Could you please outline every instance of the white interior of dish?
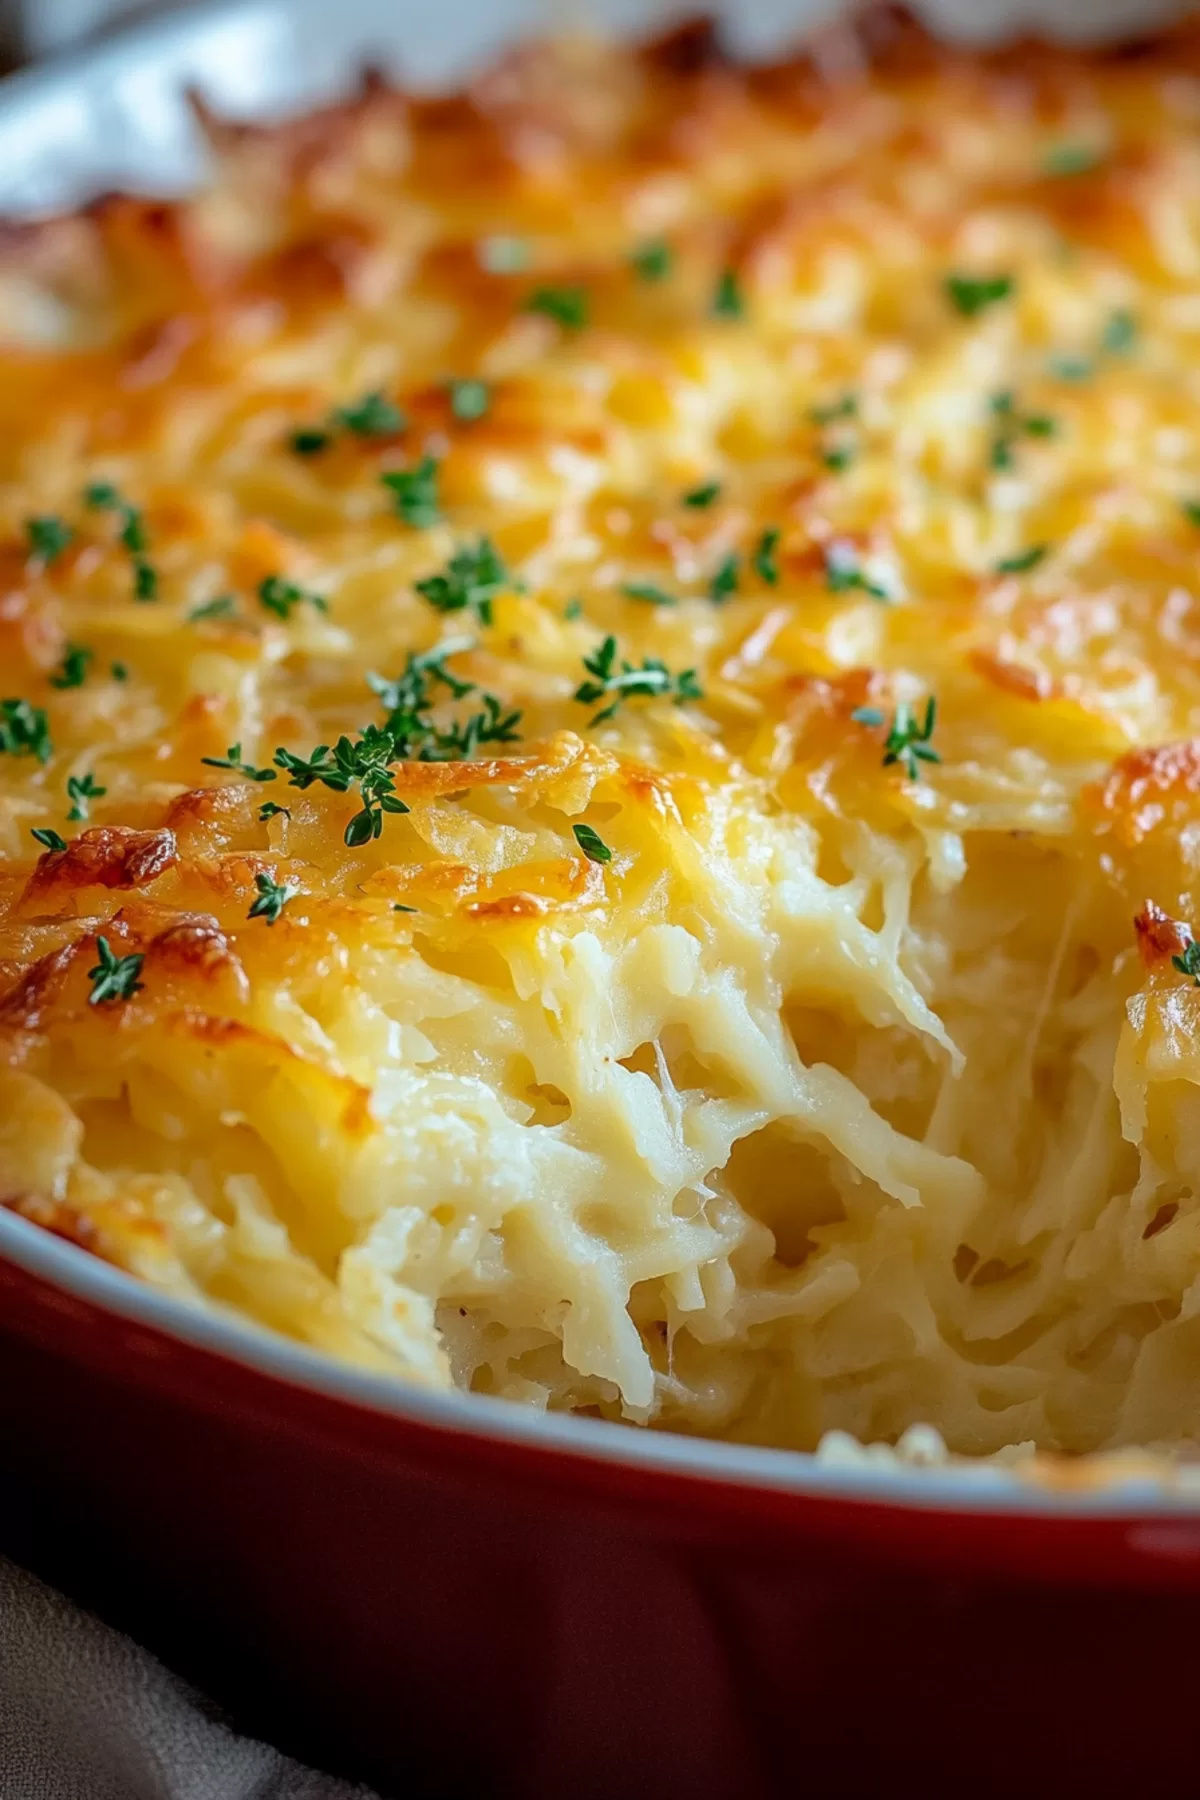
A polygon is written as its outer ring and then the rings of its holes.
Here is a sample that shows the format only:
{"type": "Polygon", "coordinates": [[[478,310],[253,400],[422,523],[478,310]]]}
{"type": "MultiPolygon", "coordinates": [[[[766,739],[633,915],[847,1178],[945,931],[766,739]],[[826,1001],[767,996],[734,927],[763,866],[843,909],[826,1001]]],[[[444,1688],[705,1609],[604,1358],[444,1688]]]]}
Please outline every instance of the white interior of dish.
{"type": "MultiPolygon", "coordinates": [[[[263,3],[213,5],[116,38],[100,48],[14,79],[0,95],[0,211],[35,212],[72,204],[92,192],[119,185],[163,192],[187,187],[202,171],[182,89],[197,84],[218,109],[237,116],[267,116],[300,109],[346,89],[365,62],[380,64],[425,87],[450,85],[515,41],[546,29],[549,17],[537,0],[475,0],[432,17],[409,0],[296,1],[288,7],[263,3]]],[[[674,1437],[579,1419],[539,1414],[480,1398],[422,1392],[333,1362],[238,1321],[190,1311],[7,1212],[0,1211],[0,1254],[63,1290],[277,1377],[407,1418],[518,1444],[561,1447],[589,1457],[787,1490],[891,1500],[927,1507],[1144,1514],[1200,1504],[1200,1482],[1183,1471],[1167,1485],[1136,1457],[1099,1466],[1093,1491],[1059,1496],[1025,1479],[1018,1465],[941,1463],[932,1434],[910,1433],[899,1454],[836,1442],[817,1457],[674,1437]]],[[[939,0],[923,10],[939,26],[987,33],[1032,24],[1073,33],[1148,26],[1180,8],[1157,0],[1061,0],[1038,7],[1007,0],[939,0]]],[[[748,54],[766,54],[843,9],[827,0],[762,0],[751,11],[724,5],[732,43],[748,54]]],[[[619,33],[662,24],[693,9],[667,1],[593,0],[587,18],[619,33]]]]}

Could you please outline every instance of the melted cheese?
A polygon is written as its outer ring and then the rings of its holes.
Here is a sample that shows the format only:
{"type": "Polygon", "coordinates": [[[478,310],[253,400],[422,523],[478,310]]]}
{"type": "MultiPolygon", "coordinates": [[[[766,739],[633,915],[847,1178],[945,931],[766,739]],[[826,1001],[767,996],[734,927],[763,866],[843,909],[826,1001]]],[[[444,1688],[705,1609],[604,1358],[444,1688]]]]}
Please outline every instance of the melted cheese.
{"type": "Polygon", "coordinates": [[[572,47],[524,54],[457,100],[417,103],[374,85],[352,106],[270,133],[208,124],[220,165],[210,191],[174,209],[116,198],[8,241],[0,286],[0,694],[46,713],[47,754],[0,753],[0,1198],[159,1287],[403,1378],[677,1429],[810,1448],[828,1431],[893,1442],[925,1423],[961,1453],[1175,1444],[1200,1432],[1200,988],[1180,969],[1200,894],[1200,529],[1185,507],[1200,497],[1200,31],[1185,29],[1135,59],[1047,51],[960,57],[902,31],[863,58],[735,72],[691,33],[639,53],[572,47]],[[394,761],[397,812],[363,845],[344,841],[358,795],[287,782],[276,749],[304,756],[385,717],[368,682],[443,644],[470,697],[436,689],[443,731],[493,693],[520,725],[466,762],[394,761]],[[487,533],[507,568],[489,609],[439,613],[417,587],[487,533]],[[658,658],[672,693],[629,696],[610,719],[574,697],[608,634],[631,666],[658,658]],[[338,425],[323,452],[298,455],[291,434],[378,390],[409,422],[375,437],[338,425]],[[381,477],[435,458],[441,518],[411,526],[381,477]],[[888,725],[934,695],[933,762],[884,764],[888,725]],[[138,990],[92,1005],[100,935],[115,957],[140,957],[138,990]],[[145,552],[120,542],[121,515],[84,504],[89,484],[112,483],[144,520],[145,552]],[[581,290],[588,316],[578,328],[525,305],[536,290],[581,290]],[[32,554],[26,521],[54,514],[74,533],[61,555],[32,554]],[[484,417],[456,417],[449,379],[488,383],[484,417]],[[262,876],[293,889],[276,922],[252,912],[262,876]],[[318,596],[271,612],[258,596],[272,576],[318,596]],[[70,822],[69,778],[104,789],[70,822]],[[71,645],[87,652],[81,685],[60,686],[71,645]],[[136,598],[136,560],[155,569],[157,598],[136,598]],[[574,827],[597,833],[611,860],[585,857],[574,827]]]}

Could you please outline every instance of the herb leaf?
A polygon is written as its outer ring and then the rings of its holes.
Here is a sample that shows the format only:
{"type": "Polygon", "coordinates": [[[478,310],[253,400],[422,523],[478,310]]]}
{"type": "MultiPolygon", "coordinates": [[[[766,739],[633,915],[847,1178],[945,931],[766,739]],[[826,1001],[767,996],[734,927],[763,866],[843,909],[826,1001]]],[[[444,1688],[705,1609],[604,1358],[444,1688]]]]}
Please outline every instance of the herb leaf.
{"type": "Polygon", "coordinates": [[[398,759],[393,736],[388,729],[369,724],[355,741],[343,734],[332,750],[321,744],[306,759],[280,747],[275,753],[274,763],[288,775],[290,784],[304,790],[318,782],[336,792],[346,792],[356,784],[364,805],[350,820],[343,837],[348,847],[359,847],[381,836],[384,814],[403,814],[411,810],[396,794],[388,764],[398,759]]]}
{"type": "Polygon", "coordinates": [[[236,614],[236,598],[231,594],[223,594],[193,608],[186,614],[186,622],[193,623],[230,617],[236,614]]]}
{"type": "Polygon", "coordinates": [[[489,626],[492,621],[492,602],[504,590],[515,585],[490,538],[483,536],[474,547],[463,545],[451,557],[444,572],[426,578],[415,583],[416,590],[439,612],[447,613],[466,610],[475,613],[482,625],[489,626]]]}
{"type": "Polygon", "coordinates": [[[583,658],[584,669],[592,679],[581,684],[573,697],[580,703],[590,705],[601,699],[609,698],[610,704],[590,720],[593,726],[611,719],[626,700],[635,697],[671,697],[677,705],[704,697],[694,669],[688,669],[673,677],[666,665],[656,658],[646,658],[640,667],[619,658],[616,636],[608,635],[593,656],[583,658]]]}
{"type": "Polygon", "coordinates": [[[87,975],[93,985],[88,1004],[98,1005],[129,999],[144,987],[139,978],[145,960],[143,954],[137,952],[119,959],[115,956],[106,937],[98,935],[97,942],[98,963],[87,975]]]}
{"type": "Polygon", "coordinates": [[[277,883],[269,873],[260,872],[254,877],[258,896],[252,904],[247,915],[249,919],[264,917],[269,927],[277,922],[286,903],[300,891],[290,883],[277,883]]]}
{"type": "Polygon", "coordinates": [[[26,519],[25,526],[31,554],[48,567],[67,549],[74,537],[73,529],[55,515],[41,515],[26,519]]]}
{"type": "Polygon", "coordinates": [[[18,698],[0,699],[0,753],[15,755],[32,755],[43,765],[50,759],[52,748],[46,711],[18,698]]]}
{"type": "Polygon", "coordinates": [[[277,574],[265,578],[258,588],[258,599],[263,607],[286,622],[296,608],[306,603],[322,614],[328,612],[328,604],[325,598],[288,581],[285,577],[277,574]]]}
{"type": "Polygon", "coordinates": [[[59,668],[49,676],[49,684],[57,690],[66,690],[82,686],[86,678],[89,666],[94,659],[94,653],[90,648],[67,642],[59,668]]]}
{"type": "Polygon", "coordinates": [[[588,860],[601,865],[610,863],[612,859],[612,852],[591,826],[584,823],[576,823],[573,827],[573,834],[579,847],[588,860]]]}
{"type": "Polygon", "coordinates": [[[113,512],[120,520],[119,541],[133,559],[135,599],[142,602],[156,600],[158,596],[158,573],[146,559],[149,542],[142,512],[128,501],[112,483],[99,482],[89,485],[85,491],[85,503],[90,509],[113,512]]]}
{"type": "Polygon", "coordinates": [[[348,431],[362,437],[391,436],[402,432],[407,428],[408,421],[405,414],[378,389],[367,394],[357,401],[335,410],[333,420],[348,431]]]}
{"type": "Polygon", "coordinates": [[[745,305],[736,271],[728,267],[720,273],[714,293],[711,308],[712,315],[717,318],[739,320],[744,317],[745,305]]]}
{"type": "Polygon", "coordinates": [[[587,291],[580,286],[546,287],[536,289],[524,302],[524,310],[551,318],[568,330],[579,330],[587,324],[589,308],[587,291]]]}
{"type": "Polygon", "coordinates": [[[1014,575],[1026,573],[1038,566],[1045,558],[1049,551],[1049,544],[1042,543],[1030,546],[1025,550],[996,562],[995,573],[1002,575],[1014,575]]]}
{"type": "Polygon", "coordinates": [[[440,522],[441,516],[438,493],[439,462],[428,454],[410,469],[388,472],[381,477],[382,484],[393,492],[396,513],[411,527],[421,529],[432,527],[440,522]]]}
{"type": "Polygon", "coordinates": [[[292,452],[302,457],[312,457],[322,454],[332,444],[332,435],[328,430],[314,427],[302,427],[295,430],[290,437],[289,442],[292,452]]]}
{"type": "Polygon", "coordinates": [[[67,841],[55,830],[48,828],[31,828],[31,836],[40,844],[50,852],[61,852],[67,850],[68,846],[67,841]]]}
{"type": "Polygon", "coordinates": [[[1098,147],[1082,142],[1064,142],[1050,148],[1042,160],[1042,173],[1054,177],[1076,176],[1092,172],[1105,160],[1102,152],[1098,147]]]}
{"type": "Polygon", "coordinates": [[[826,586],[833,592],[862,591],[878,601],[887,602],[890,597],[886,589],[865,575],[853,546],[845,543],[837,542],[828,546],[825,553],[826,586]]]}
{"type": "Polygon", "coordinates": [[[483,418],[489,410],[491,398],[489,385],[484,381],[474,378],[453,379],[447,384],[452,414],[457,419],[463,422],[472,422],[483,418]]]}
{"type": "Polygon", "coordinates": [[[736,553],[731,552],[724,557],[711,578],[709,588],[710,597],[715,603],[722,604],[738,591],[740,575],[740,559],[736,553]]]}
{"type": "Polygon", "coordinates": [[[666,590],[652,583],[636,581],[622,584],[620,591],[625,597],[638,602],[658,607],[674,607],[677,603],[677,597],[666,590]]]}
{"type": "Polygon", "coordinates": [[[809,409],[809,418],[812,423],[823,426],[856,417],[858,410],[858,395],[852,391],[847,391],[837,400],[814,406],[809,409]]]}
{"type": "MultiPolygon", "coordinates": [[[[927,700],[923,719],[919,720],[912,706],[907,701],[898,703],[892,724],[884,743],[883,767],[901,765],[910,781],[920,780],[921,763],[940,763],[941,758],[930,742],[936,721],[936,699],[931,694],[927,700]]],[[[883,723],[883,714],[873,706],[856,709],[852,716],[856,721],[865,725],[876,726],[883,723]]]]}
{"type": "Polygon", "coordinates": [[[674,260],[674,253],[669,243],[661,239],[645,243],[633,252],[630,258],[631,265],[640,279],[649,282],[656,282],[665,278],[671,271],[674,260]]]}
{"type": "Polygon", "coordinates": [[[481,266],[490,273],[503,274],[519,273],[527,268],[531,259],[529,247],[525,240],[514,236],[497,235],[483,239],[478,248],[478,255],[481,266]]]}
{"type": "Polygon", "coordinates": [[[1109,319],[1102,336],[1102,348],[1109,353],[1118,355],[1126,353],[1132,349],[1136,341],[1138,328],[1135,316],[1129,309],[1122,308],[1114,312],[1109,319]]]}
{"type": "Polygon", "coordinates": [[[683,504],[691,508],[704,509],[712,505],[721,495],[721,483],[713,481],[688,490],[682,497],[683,504]]]}
{"type": "Polygon", "coordinates": [[[67,816],[70,821],[86,821],[89,817],[89,801],[105,796],[108,789],[97,784],[93,773],[89,771],[80,777],[69,776],[65,787],[72,804],[67,816]]]}
{"type": "Polygon", "coordinates": [[[200,759],[204,765],[236,772],[254,782],[270,782],[277,778],[274,769],[260,769],[242,759],[240,742],[229,746],[225,758],[204,757],[200,759]]]}
{"type": "Polygon", "coordinates": [[[1015,279],[1007,275],[979,278],[950,273],[944,280],[944,290],[955,308],[965,317],[974,317],[993,305],[1012,296],[1016,287],[1015,279]]]}
{"type": "Polygon", "coordinates": [[[258,816],[259,821],[264,822],[275,816],[282,815],[291,818],[290,809],[273,801],[266,801],[260,805],[258,816]]]}
{"type": "Polygon", "coordinates": [[[753,566],[755,571],[764,582],[773,586],[779,583],[779,571],[776,555],[781,533],[778,528],[769,527],[763,530],[753,556],[753,566]]]}
{"type": "Polygon", "coordinates": [[[1171,961],[1173,967],[1193,981],[1196,986],[1200,988],[1200,943],[1190,937],[1181,954],[1172,956],[1171,961]]]}

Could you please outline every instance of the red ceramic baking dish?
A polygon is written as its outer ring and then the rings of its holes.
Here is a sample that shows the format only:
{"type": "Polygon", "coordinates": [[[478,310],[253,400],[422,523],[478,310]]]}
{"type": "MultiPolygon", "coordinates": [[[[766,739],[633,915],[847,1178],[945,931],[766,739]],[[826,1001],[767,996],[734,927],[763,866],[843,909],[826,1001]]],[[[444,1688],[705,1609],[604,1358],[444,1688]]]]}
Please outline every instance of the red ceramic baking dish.
{"type": "MultiPolygon", "coordinates": [[[[747,1797],[809,1792],[1148,1793],[1186,1779],[1200,1745],[1193,1695],[1200,1668],[1200,1511],[1149,1481],[1049,1489],[990,1466],[968,1472],[742,1448],[521,1411],[493,1401],[430,1394],[351,1370],[251,1328],[185,1309],[0,1209],[0,1512],[5,1544],[199,1682],[242,1728],[393,1794],[747,1797]]],[[[338,72],[309,39],[284,55],[274,8],[209,12],[20,83],[0,106],[0,140],[13,154],[3,200],[39,204],[69,183],[126,176],[142,130],[171,85],[195,75],[248,98],[247,57],[286,82],[266,99],[290,99],[338,72]],[[93,130],[105,106],[128,109],[129,132],[93,130]]],[[[157,144],[163,181],[188,177],[187,145],[167,131],[157,144]]]]}

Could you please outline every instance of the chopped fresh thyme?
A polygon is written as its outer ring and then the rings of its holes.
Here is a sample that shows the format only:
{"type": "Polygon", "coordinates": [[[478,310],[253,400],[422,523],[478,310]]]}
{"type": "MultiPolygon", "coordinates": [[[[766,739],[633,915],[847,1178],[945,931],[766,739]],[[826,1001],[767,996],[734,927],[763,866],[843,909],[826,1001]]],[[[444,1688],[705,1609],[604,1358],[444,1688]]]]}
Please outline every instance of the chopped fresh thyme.
{"type": "Polygon", "coordinates": [[[107,792],[106,788],[98,785],[92,772],[88,771],[81,777],[69,776],[66,785],[66,793],[72,804],[67,816],[72,822],[85,821],[89,818],[89,804],[91,800],[103,797],[107,792]]]}
{"type": "Polygon", "coordinates": [[[693,509],[705,509],[712,505],[721,495],[721,483],[712,481],[689,490],[682,495],[683,504],[693,509]]]}
{"type": "Polygon", "coordinates": [[[851,466],[857,454],[856,446],[849,444],[842,444],[822,449],[821,460],[825,467],[834,472],[841,472],[851,466]]]}
{"type": "Polygon", "coordinates": [[[388,472],[381,477],[382,484],[392,492],[396,511],[402,520],[411,527],[423,529],[436,525],[441,519],[438,489],[439,463],[434,457],[426,455],[410,469],[388,472]]]}
{"type": "Polygon", "coordinates": [[[127,665],[121,661],[113,661],[110,666],[110,673],[112,678],[119,682],[125,682],[128,678],[129,673],[127,665]]]}
{"type": "Polygon", "coordinates": [[[1191,979],[1196,986],[1200,988],[1200,942],[1190,937],[1181,954],[1172,955],[1171,961],[1174,968],[1191,979]]]}
{"type": "Polygon", "coordinates": [[[991,306],[1012,296],[1016,287],[1015,279],[1006,275],[978,278],[951,273],[944,278],[944,289],[950,301],[964,317],[973,318],[991,306]]]}
{"type": "MultiPolygon", "coordinates": [[[[941,758],[930,742],[936,721],[936,699],[931,694],[927,700],[923,719],[919,721],[912,705],[903,701],[898,703],[892,724],[884,741],[883,767],[901,765],[910,780],[919,781],[922,763],[940,763],[941,758]]],[[[857,708],[851,716],[856,722],[874,728],[884,723],[884,714],[876,707],[857,708]]]]}
{"type": "Polygon", "coordinates": [[[26,520],[25,527],[31,554],[48,567],[68,548],[74,537],[73,529],[56,515],[39,515],[26,520]]]}
{"type": "Polygon", "coordinates": [[[745,304],[736,271],[727,267],[720,273],[714,293],[711,310],[714,317],[739,321],[745,314],[745,304]]]}
{"type": "Polygon", "coordinates": [[[566,329],[572,331],[582,329],[588,322],[588,294],[582,286],[547,287],[535,289],[524,302],[524,311],[543,315],[555,321],[566,329]]]}
{"type": "Polygon", "coordinates": [[[1051,147],[1044,156],[1042,164],[1043,174],[1054,177],[1074,176],[1090,173],[1100,166],[1104,159],[1104,153],[1098,147],[1082,142],[1067,141],[1051,147]]]}
{"type": "Polygon", "coordinates": [[[357,401],[336,409],[332,416],[334,422],[353,434],[363,437],[391,436],[403,432],[408,426],[407,416],[379,390],[373,390],[357,401]]]}
{"type": "Polygon", "coordinates": [[[43,709],[32,706],[28,701],[18,698],[0,699],[0,754],[30,755],[43,765],[49,760],[52,750],[47,714],[43,709]]]}
{"type": "Polygon", "coordinates": [[[288,775],[290,784],[303,790],[318,782],[341,794],[356,785],[363,804],[347,825],[343,838],[348,847],[360,847],[380,837],[385,814],[406,814],[410,809],[395,793],[389,763],[398,760],[393,736],[387,728],[367,725],[356,741],[344,734],[332,748],[321,744],[305,759],[281,747],[275,752],[274,763],[288,775]]]}
{"type": "Polygon", "coordinates": [[[242,759],[240,742],[229,746],[225,758],[204,757],[200,759],[204,765],[233,771],[254,782],[270,782],[277,778],[274,769],[260,769],[242,759]]]}
{"type": "Polygon", "coordinates": [[[858,412],[858,395],[852,391],[848,391],[836,400],[815,406],[809,409],[809,418],[812,423],[822,426],[855,418],[858,412]]]}
{"type": "Polygon", "coordinates": [[[1038,566],[1049,553],[1049,544],[1042,543],[1033,545],[1022,551],[998,561],[995,566],[995,573],[1002,575],[1016,575],[1026,573],[1038,566]]]}
{"type": "Polygon", "coordinates": [[[1181,510],[1189,522],[1194,526],[1200,527],[1200,501],[1189,500],[1181,502],[1181,510]]]}
{"type": "Polygon", "coordinates": [[[504,590],[516,585],[490,539],[484,535],[474,546],[463,545],[451,557],[444,571],[416,582],[416,589],[438,612],[472,611],[484,626],[492,624],[492,602],[504,590]]]}
{"type": "Polygon", "coordinates": [[[830,591],[837,593],[858,590],[877,600],[886,602],[890,597],[885,587],[868,577],[862,568],[857,553],[851,545],[839,542],[827,546],[825,554],[826,584],[830,591]]]}
{"type": "Polygon", "coordinates": [[[599,836],[594,829],[585,823],[577,823],[573,825],[573,834],[579,847],[587,859],[602,866],[612,861],[612,851],[599,836]]]}
{"type": "Polygon", "coordinates": [[[269,926],[277,922],[285,905],[299,892],[298,888],[288,883],[277,883],[268,873],[260,872],[255,875],[257,897],[249,908],[248,919],[263,917],[269,926]]]}
{"type": "Polygon", "coordinates": [[[293,611],[298,607],[306,603],[322,614],[329,610],[326,598],[288,581],[285,577],[277,574],[265,578],[258,588],[258,599],[263,607],[284,621],[289,620],[293,611]]]}
{"type": "Polygon", "coordinates": [[[1102,342],[1103,349],[1111,354],[1119,355],[1126,353],[1132,349],[1136,341],[1138,328],[1135,316],[1129,309],[1119,309],[1110,316],[1103,333],[1102,342]]]}
{"type": "Polygon", "coordinates": [[[478,692],[483,709],[441,727],[430,717],[435,703],[434,683],[444,686],[452,699],[459,700],[477,691],[475,684],[457,677],[446,666],[446,658],[471,645],[465,640],[447,644],[434,651],[409,655],[404,673],[395,679],[369,674],[368,683],[388,711],[384,726],[393,743],[393,761],[427,761],[472,760],[484,744],[507,744],[518,740],[521,711],[504,712],[504,704],[494,693],[478,692]]]}
{"type": "Polygon", "coordinates": [[[620,591],[626,598],[656,607],[674,607],[677,603],[677,597],[654,583],[635,581],[622,584],[620,591]]]}
{"type": "Polygon", "coordinates": [[[273,801],[266,801],[259,806],[258,819],[264,823],[273,817],[281,815],[291,819],[291,813],[289,808],[273,801]]]}
{"type": "Polygon", "coordinates": [[[144,987],[139,978],[145,960],[143,954],[137,952],[121,958],[115,956],[106,937],[102,935],[97,938],[98,964],[87,973],[93,985],[88,1004],[98,1005],[129,999],[144,987]]]}
{"type": "Polygon", "coordinates": [[[768,527],[763,530],[753,556],[753,568],[760,578],[769,585],[777,585],[779,580],[779,571],[777,559],[777,550],[781,533],[777,527],[768,527]]]}
{"type": "Polygon", "coordinates": [[[711,577],[709,588],[710,599],[721,605],[738,591],[740,576],[740,559],[736,552],[730,552],[722,560],[711,577]]]}
{"type": "Polygon", "coordinates": [[[119,541],[132,559],[134,575],[134,597],[139,602],[153,601],[158,598],[159,580],[157,571],[146,559],[149,541],[142,512],[128,501],[112,483],[100,482],[89,485],[85,492],[85,504],[91,509],[115,513],[120,522],[119,541]]]}
{"type": "Polygon", "coordinates": [[[577,595],[568,600],[563,611],[564,620],[572,622],[578,620],[583,614],[583,602],[577,595]]]}
{"type": "Polygon", "coordinates": [[[1051,415],[1039,413],[1024,413],[1018,408],[1013,390],[1001,390],[990,397],[989,408],[997,421],[997,430],[990,447],[989,458],[990,466],[997,471],[1010,470],[1014,464],[1014,444],[1020,435],[1043,439],[1057,435],[1058,423],[1051,415]]]}
{"type": "Polygon", "coordinates": [[[419,911],[417,908],[399,903],[393,903],[392,910],[395,912],[405,914],[415,914],[419,911]]]}
{"type": "Polygon", "coordinates": [[[1061,353],[1051,357],[1048,365],[1050,372],[1060,380],[1076,383],[1089,379],[1094,373],[1094,362],[1087,356],[1069,353],[1061,353]]]}
{"type": "Polygon", "coordinates": [[[490,273],[503,274],[519,273],[528,268],[531,259],[529,247],[525,240],[512,236],[497,235],[483,239],[478,248],[478,255],[481,266],[490,273]]]}
{"type": "Polygon", "coordinates": [[[223,594],[192,608],[186,615],[187,622],[193,623],[230,617],[236,613],[236,598],[231,594],[223,594]]]}
{"type": "Polygon", "coordinates": [[[321,454],[328,449],[333,440],[332,433],[325,429],[314,427],[301,427],[292,432],[289,441],[292,452],[302,457],[313,457],[321,454]]]}
{"type": "Polygon", "coordinates": [[[618,657],[617,639],[609,634],[594,655],[583,659],[583,666],[592,679],[581,684],[574,696],[579,703],[590,705],[607,697],[611,703],[589,721],[594,726],[611,719],[626,700],[635,697],[670,697],[677,704],[704,698],[694,668],[673,676],[665,664],[655,658],[646,658],[640,667],[618,657]]]}
{"type": "Polygon", "coordinates": [[[632,253],[630,262],[637,275],[644,281],[655,282],[662,280],[671,272],[674,256],[671,246],[663,239],[646,242],[632,253]]]}
{"type": "Polygon", "coordinates": [[[82,686],[86,680],[88,669],[94,658],[94,653],[90,648],[67,642],[61,662],[49,678],[50,685],[59,690],[66,690],[82,686]]]}
{"type": "Polygon", "coordinates": [[[489,385],[485,381],[474,378],[455,378],[447,383],[452,414],[457,419],[463,422],[474,422],[486,416],[490,406],[491,397],[489,385]]]}
{"type": "Polygon", "coordinates": [[[65,851],[68,847],[67,841],[56,831],[50,828],[31,828],[31,836],[48,851],[55,852],[65,851]]]}

